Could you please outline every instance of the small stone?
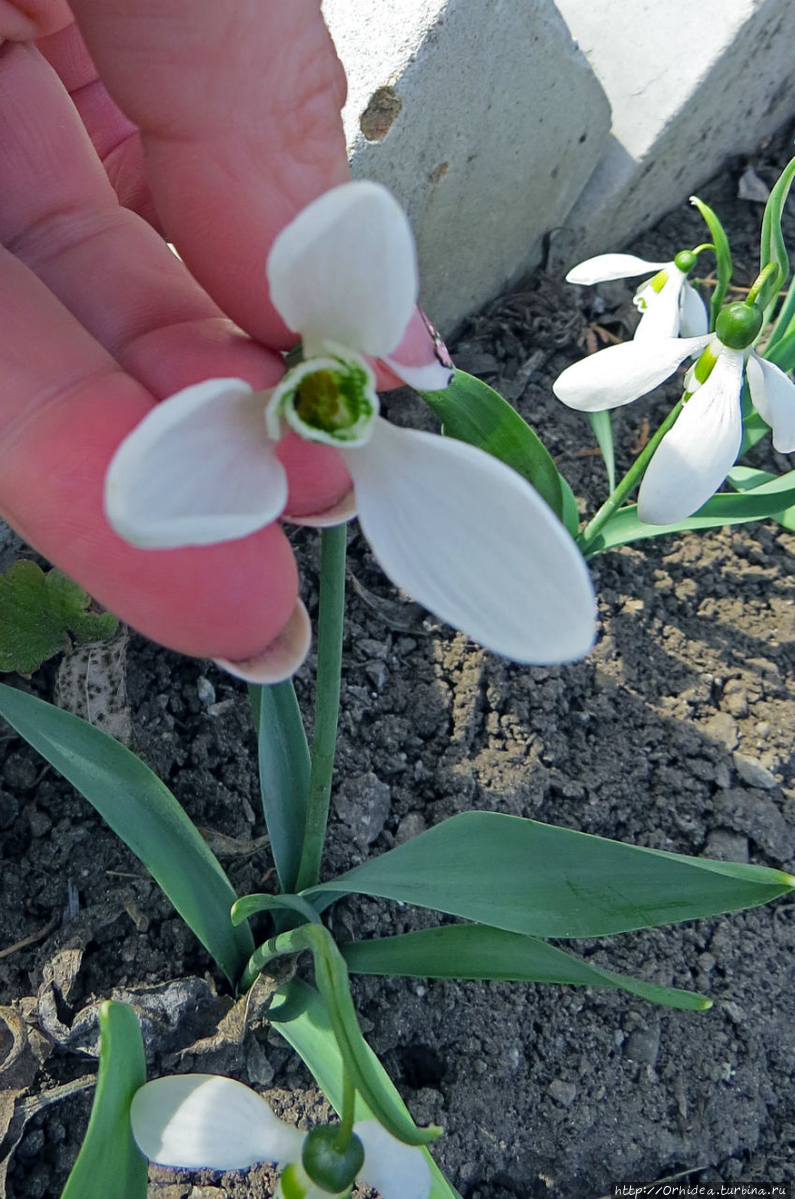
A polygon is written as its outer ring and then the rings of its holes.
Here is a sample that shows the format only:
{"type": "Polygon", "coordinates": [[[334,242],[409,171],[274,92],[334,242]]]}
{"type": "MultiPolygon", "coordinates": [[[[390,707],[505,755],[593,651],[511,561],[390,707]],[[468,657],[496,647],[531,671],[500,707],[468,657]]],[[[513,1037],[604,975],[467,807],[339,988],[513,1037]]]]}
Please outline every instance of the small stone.
{"type": "Polygon", "coordinates": [[[426,830],[426,823],[422,814],[418,812],[411,812],[404,816],[401,820],[396,831],[395,838],[395,844],[402,844],[423,832],[426,830]]]}
{"type": "Polygon", "coordinates": [[[13,790],[28,790],[36,785],[41,767],[30,757],[24,753],[13,753],[8,756],[3,767],[3,774],[6,782],[13,790]]]}
{"type": "Polygon", "coordinates": [[[214,686],[210,680],[202,675],[197,680],[196,686],[197,694],[200,703],[205,706],[216,703],[216,691],[214,686]]]}
{"type": "Polygon", "coordinates": [[[709,717],[701,726],[707,735],[730,751],[735,749],[739,740],[739,734],[735,721],[729,713],[720,711],[709,717]]]}
{"type": "Polygon", "coordinates": [[[257,1084],[267,1088],[273,1081],[275,1071],[259,1041],[252,1039],[248,1047],[246,1058],[246,1068],[249,1082],[257,1084]]]}
{"type": "Polygon", "coordinates": [[[739,753],[734,753],[734,765],[740,778],[750,786],[766,790],[774,789],[778,785],[774,774],[758,760],[739,753]]]}
{"type": "Polygon", "coordinates": [[[624,1045],[624,1051],[627,1057],[635,1061],[652,1066],[655,1064],[659,1052],[660,1038],[660,1022],[654,1021],[646,1027],[637,1028],[629,1036],[624,1045]]]}
{"type": "Polygon", "coordinates": [[[575,1084],[556,1077],[549,1085],[548,1092],[554,1100],[564,1106],[568,1107],[574,1102],[577,1093],[577,1089],[575,1084]]]}
{"type": "Polygon", "coordinates": [[[371,681],[378,692],[382,691],[389,678],[389,672],[385,662],[378,660],[373,660],[366,663],[364,667],[365,673],[371,681]]]}
{"type": "Polygon", "coordinates": [[[740,718],[747,716],[749,708],[747,693],[742,683],[738,680],[729,680],[724,690],[724,704],[733,717],[740,718]]]}
{"type": "Polygon", "coordinates": [[[729,861],[747,863],[749,859],[749,847],[747,838],[726,828],[718,828],[709,832],[702,856],[722,861],[729,861]]]}
{"type": "Polygon", "coordinates": [[[391,789],[372,772],[367,772],[360,775],[350,776],[344,780],[338,791],[334,802],[335,810],[342,821],[349,826],[357,842],[363,846],[374,842],[382,831],[390,810],[391,789]]]}
{"type": "Polygon", "coordinates": [[[53,823],[50,817],[45,813],[33,807],[27,813],[31,834],[35,838],[39,838],[44,836],[53,828],[53,823]]]}
{"type": "Polygon", "coordinates": [[[11,827],[16,819],[19,812],[19,801],[15,795],[0,789],[0,830],[5,830],[11,827]]]}

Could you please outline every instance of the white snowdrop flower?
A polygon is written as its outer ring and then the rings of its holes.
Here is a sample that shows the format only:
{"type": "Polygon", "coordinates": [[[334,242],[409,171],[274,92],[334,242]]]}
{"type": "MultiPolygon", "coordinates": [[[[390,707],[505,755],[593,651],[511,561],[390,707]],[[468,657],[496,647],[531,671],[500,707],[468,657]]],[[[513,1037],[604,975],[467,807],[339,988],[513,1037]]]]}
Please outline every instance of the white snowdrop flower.
{"type": "MultiPolygon", "coordinates": [[[[307,1134],[280,1120],[261,1096],[248,1087],[227,1077],[205,1074],[188,1074],[158,1079],[145,1084],[133,1097],[130,1115],[133,1135],[143,1154],[152,1162],[176,1168],[192,1169],[241,1170],[262,1162],[273,1162],[283,1169],[278,1195],[287,1199],[327,1199],[332,1192],[314,1183],[305,1168],[307,1134]]],[[[374,1187],[384,1199],[427,1199],[431,1185],[430,1170],[423,1151],[394,1139],[374,1118],[354,1124],[353,1131],[364,1153],[354,1179],[374,1187]]]]}
{"type": "Polygon", "coordinates": [[[688,275],[695,265],[697,257],[692,251],[682,251],[670,262],[651,262],[630,254],[603,254],[587,260],[572,268],[566,276],[568,282],[584,286],[653,272],[652,277],[636,291],[633,302],[642,314],[634,335],[636,340],[659,338],[702,336],[707,333],[709,326],[707,310],[699,294],[688,281],[688,275]]]}
{"type": "Polygon", "coordinates": [[[300,522],[319,525],[337,523],[356,514],[378,561],[391,580],[436,615],[495,652],[518,661],[545,664],[577,659],[589,650],[595,631],[593,591],[585,564],[568,533],[530,484],[495,457],[458,440],[394,426],[380,417],[374,377],[365,357],[379,359],[411,384],[428,391],[445,387],[453,376],[438,345],[432,361],[410,361],[401,344],[416,315],[418,280],[414,243],[407,217],[393,196],[379,184],[361,181],[339,186],[310,203],[276,238],[267,263],[271,300],[287,325],[302,337],[304,359],[269,393],[257,393],[239,379],[215,379],[190,387],[158,405],[121,445],[107,473],[105,501],[109,521],[124,538],[144,546],[200,545],[243,537],[284,515],[288,480],[275,452],[278,441],[289,428],[305,439],[337,448],[354,482],[355,501],[300,522]]]}

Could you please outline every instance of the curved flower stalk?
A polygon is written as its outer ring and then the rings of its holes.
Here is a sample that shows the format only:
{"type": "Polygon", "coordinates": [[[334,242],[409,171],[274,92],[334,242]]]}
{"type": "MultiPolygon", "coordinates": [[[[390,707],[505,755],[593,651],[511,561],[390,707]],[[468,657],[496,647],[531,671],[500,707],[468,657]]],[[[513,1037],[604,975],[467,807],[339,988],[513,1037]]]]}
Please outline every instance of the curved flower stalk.
{"type": "MultiPolygon", "coordinates": [[[[252,1089],[227,1077],[205,1074],[188,1074],[157,1079],[144,1085],[133,1097],[130,1114],[133,1134],[141,1151],[150,1161],[171,1167],[190,1169],[241,1170],[261,1162],[272,1162],[283,1168],[277,1199],[325,1199],[334,1192],[316,1184],[307,1172],[307,1144],[313,1137],[278,1119],[266,1101],[252,1089]]],[[[430,1171],[422,1150],[399,1142],[372,1119],[355,1124],[352,1131],[363,1149],[363,1161],[354,1178],[375,1188],[384,1199],[428,1199],[431,1183],[430,1171]]]]}
{"type": "Polygon", "coordinates": [[[593,591],[582,559],[567,532],[529,484],[497,459],[463,442],[395,426],[381,418],[370,359],[378,359],[411,384],[430,391],[448,386],[452,370],[437,343],[433,362],[410,361],[404,346],[416,315],[418,280],[414,243],[406,215],[388,191],[376,183],[358,182],[338,186],[309,205],[276,239],[267,262],[271,299],[288,326],[302,337],[304,361],[288,371],[276,389],[258,393],[240,379],[215,379],[190,387],[158,405],[120,447],[107,473],[105,501],[108,518],[119,534],[144,547],[198,545],[242,537],[287,514],[288,479],[277,452],[285,433],[340,452],[355,489],[331,510],[291,518],[315,526],[339,523],[357,513],[363,530],[387,576],[436,615],[487,647],[517,661],[543,664],[577,659],[589,650],[595,631],[593,591]]]}
{"type": "Polygon", "coordinates": [[[632,302],[642,315],[634,334],[635,341],[659,338],[704,336],[709,330],[709,320],[706,308],[698,292],[688,281],[688,275],[695,265],[698,256],[692,251],[682,251],[670,262],[650,262],[634,255],[618,253],[600,255],[584,261],[571,269],[565,278],[569,282],[582,285],[590,285],[654,272],[652,277],[636,291],[632,302]]]}
{"type": "Polygon", "coordinates": [[[742,388],[746,379],[753,406],[772,428],[774,448],[784,453],[795,451],[795,384],[778,367],[758,356],[751,346],[761,327],[762,313],[755,304],[737,303],[722,309],[715,334],[694,338],[672,338],[626,343],[603,350],[574,364],[560,375],[552,390],[566,405],[585,411],[599,411],[629,403],[652,390],[672,374],[685,358],[701,355],[687,375],[683,409],[670,430],[663,437],[643,477],[638,498],[638,518],[649,524],[671,524],[693,514],[718,490],[738,456],[742,441],[742,388]]]}

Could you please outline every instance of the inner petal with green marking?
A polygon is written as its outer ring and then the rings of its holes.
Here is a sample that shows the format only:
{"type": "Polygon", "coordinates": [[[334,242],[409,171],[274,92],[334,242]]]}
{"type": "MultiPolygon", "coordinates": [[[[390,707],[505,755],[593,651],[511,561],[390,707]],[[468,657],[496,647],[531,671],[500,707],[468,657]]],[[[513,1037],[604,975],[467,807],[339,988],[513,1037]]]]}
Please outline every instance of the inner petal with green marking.
{"type": "Polygon", "coordinates": [[[308,359],[289,370],[271,397],[266,414],[269,435],[276,440],[283,434],[282,421],[304,438],[325,444],[350,446],[364,444],[370,437],[374,418],[378,415],[379,406],[375,388],[375,378],[364,360],[353,354],[335,356],[308,359]]]}

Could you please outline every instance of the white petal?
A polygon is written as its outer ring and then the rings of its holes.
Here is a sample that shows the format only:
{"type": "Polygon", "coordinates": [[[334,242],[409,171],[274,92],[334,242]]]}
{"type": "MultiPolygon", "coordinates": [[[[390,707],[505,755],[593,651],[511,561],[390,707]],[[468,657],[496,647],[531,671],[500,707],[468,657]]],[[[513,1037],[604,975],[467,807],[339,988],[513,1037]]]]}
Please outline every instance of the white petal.
{"type": "Polygon", "coordinates": [[[690,283],[686,281],[680,293],[680,319],[679,332],[682,337],[691,337],[702,336],[709,331],[709,317],[707,309],[700,294],[690,283]]]}
{"type": "Polygon", "coordinates": [[[591,258],[578,264],[570,270],[566,276],[567,282],[583,285],[591,285],[596,283],[635,276],[646,273],[652,273],[669,265],[668,263],[650,262],[633,255],[618,253],[608,253],[591,258]]]}
{"type": "Polygon", "coordinates": [[[376,182],[356,181],[334,188],[311,203],[278,235],[269,254],[267,271],[272,302],[289,327],[303,336],[305,356],[316,353],[323,342],[330,341],[377,358],[388,354],[399,344],[413,312],[419,289],[414,241],[406,214],[388,190],[376,182]]]}
{"type": "Polygon", "coordinates": [[[655,340],[673,338],[678,335],[680,322],[680,295],[686,276],[674,266],[668,266],[668,277],[659,293],[648,283],[635,295],[635,304],[643,313],[634,335],[634,340],[655,340]]]}
{"type": "Polygon", "coordinates": [[[724,348],[708,378],[685,405],[674,426],[664,437],[644,475],[638,499],[638,516],[642,521],[652,524],[671,524],[693,514],[718,490],[739,453],[742,437],[741,393],[744,358],[743,352],[724,348]]]}
{"type": "Polygon", "coordinates": [[[298,600],[296,606],[286,624],[275,639],[260,653],[247,659],[240,660],[214,659],[216,664],[234,676],[251,683],[270,685],[284,681],[295,673],[304,661],[311,645],[312,630],[309,615],[302,601],[298,600]]]}
{"type": "Polygon", "coordinates": [[[156,406],[121,444],[111,462],[105,481],[105,511],[110,524],[122,537],[136,545],[160,548],[210,544],[244,537],[276,519],[286,504],[288,481],[265,429],[264,396],[239,379],[213,379],[187,388],[156,406]]]}
{"type": "Polygon", "coordinates": [[[361,527],[382,567],[391,580],[440,618],[495,652],[524,663],[549,664],[581,658],[589,650],[595,635],[594,600],[588,571],[570,536],[531,486],[515,472],[490,455],[458,440],[396,427],[378,417],[368,445],[342,452],[355,484],[361,527]]]}
{"type": "Polygon", "coordinates": [[[146,1084],[134,1095],[130,1114],[133,1134],[139,1147],[147,1158],[160,1164],[189,1169],[208,1168],[219,1170],[242,1169],[261,1161],[285,1163],[300,1157],[304,1134],[278,1119],[264,1100],[253,1090],[229,1078],[203,1073],[160,1078],[146,1084]]]}
{"type": "Polygon", "coordinates": [[[795,452],[795,382],[776,365],[751,353],[746,368],[749,389],[754,406],[762,417],[772,428],[774,449],[786,454],[795,452]]]}
{"type": "Polygon", "coordinates": [[[582,411],[602,411],[629,403],[652,390],[668,378],[685,358],[701,351],[710,340],[709,336],[688,339],[670,338],[657,341],[632,341],[607,348],[578,361],[564,371],[552,385],[555,395],[569,406],[582,411]]]}
{"type": "Polygon", "coordinates": [[[361,1139],[365,1152],[364,1164],[357,1178],[378,1190],[382,1199],[427,1199],[431,1185],[431,1174],[425,1155],[421,1149],[406,1145],[394,1138],[374,1119],[356,1123],[353,1130],[361,1139]]]}

